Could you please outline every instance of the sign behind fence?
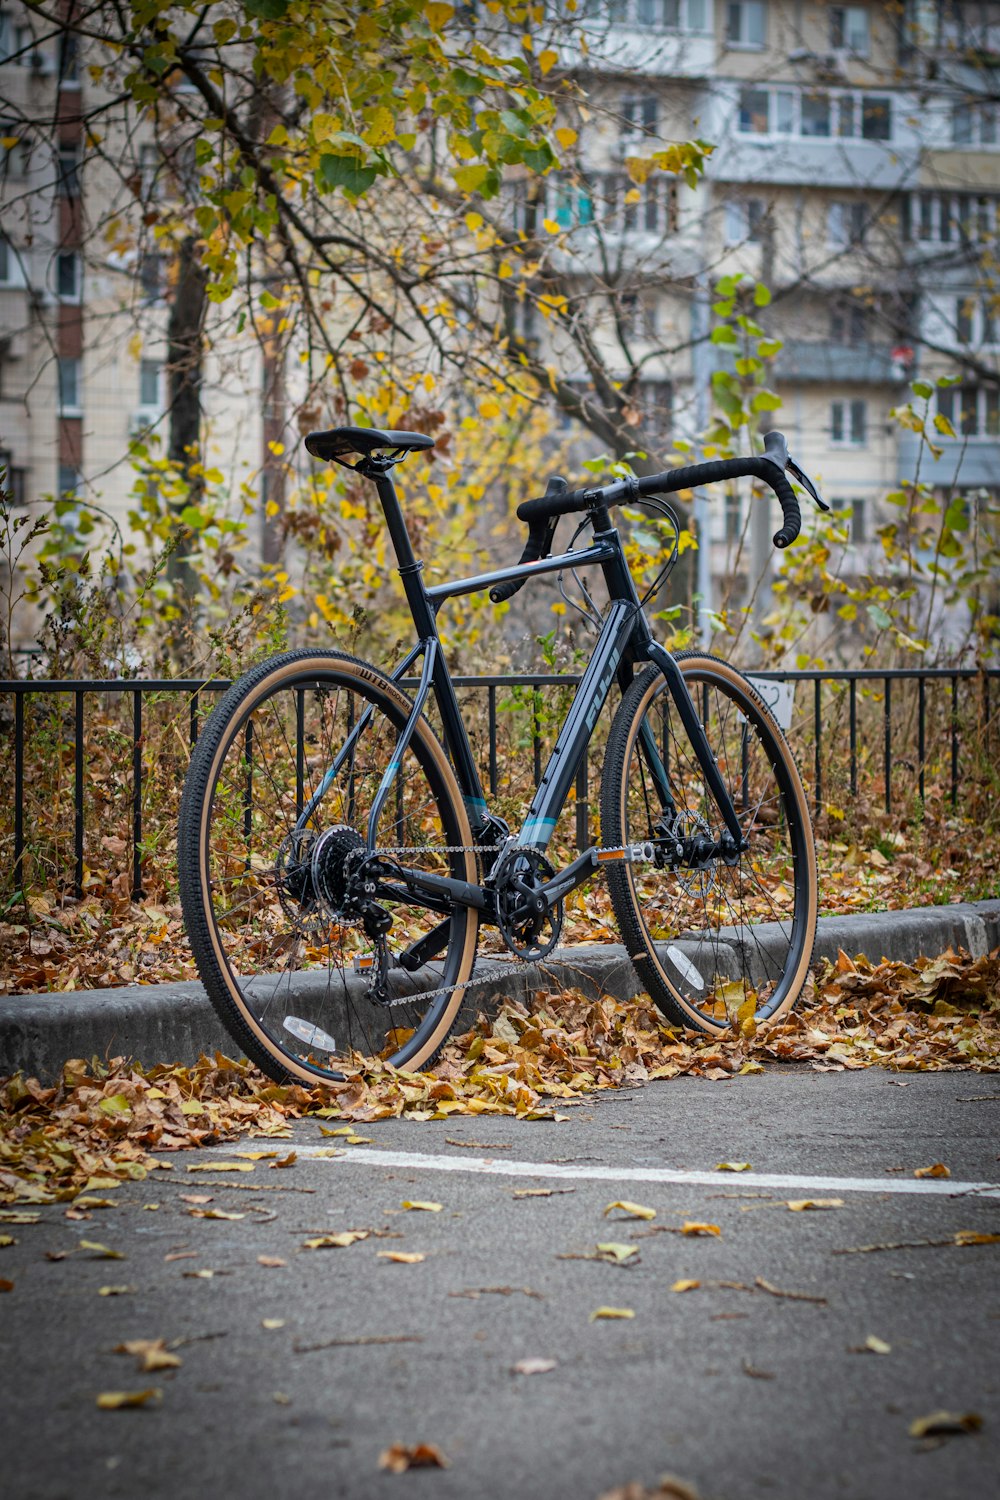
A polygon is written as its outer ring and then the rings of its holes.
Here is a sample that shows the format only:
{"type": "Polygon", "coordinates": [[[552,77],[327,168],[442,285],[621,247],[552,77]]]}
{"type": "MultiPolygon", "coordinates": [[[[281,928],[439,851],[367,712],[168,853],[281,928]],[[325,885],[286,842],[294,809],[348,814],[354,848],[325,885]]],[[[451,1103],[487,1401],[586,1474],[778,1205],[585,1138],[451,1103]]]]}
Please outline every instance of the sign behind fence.
{"type": "Polygon", "coordinates": [[[748,674],[748,680],[765,703],[781,729],[786,732],[790,730],[794,700],[795,684],[756,677],[748,674]]]}

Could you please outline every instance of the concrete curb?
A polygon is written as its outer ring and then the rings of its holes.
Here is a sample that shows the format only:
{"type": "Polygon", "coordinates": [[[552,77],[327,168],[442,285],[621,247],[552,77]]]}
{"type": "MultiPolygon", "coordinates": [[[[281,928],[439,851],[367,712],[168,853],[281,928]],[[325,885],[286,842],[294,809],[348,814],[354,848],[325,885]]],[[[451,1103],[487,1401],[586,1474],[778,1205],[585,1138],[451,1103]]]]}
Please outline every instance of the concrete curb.
{"type": "MultiPolygon", "coordinates": [[[[233,1052],[233,1043],[216,1017],[200,983],[193,981],[0,998],[0,1076],[20,1070],[47,1082],[57,1076],[67,1058],[126,1055],[146,1065],[162,1062],[193,1063],[202,1052],[233,1052]]],[[[977,958],[1000,946],[1000,900],[892,912],[820,918],[814,958],[834,959],[842,947],[848,954],[910,962],[922,955],[936,955],[951,946],[964,948],[977,958]]],[[[608,994],[627,1001],[641,990],[622,944],[594,945],[559,950],[543,965],[511,966],[511,972],[476,994],[468,1011],[489,1010],[502,998],[522,999],[539,988],[577,987],[591,995],[608,994]]],[[[738,942],[734,932],[729,940],[734,949],[738,942]]]]}

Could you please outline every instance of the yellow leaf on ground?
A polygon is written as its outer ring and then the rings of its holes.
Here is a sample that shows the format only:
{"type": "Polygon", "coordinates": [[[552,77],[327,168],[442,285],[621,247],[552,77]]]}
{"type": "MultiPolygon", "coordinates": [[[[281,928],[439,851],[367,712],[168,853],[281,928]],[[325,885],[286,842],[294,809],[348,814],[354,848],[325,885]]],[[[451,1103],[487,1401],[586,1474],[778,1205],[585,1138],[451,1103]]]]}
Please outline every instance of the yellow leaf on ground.
{"type": "Polygon", "coordinates": [[[167,1349],[163,1339],[150,1340],[139,1339],[127,1341],[115,1346],[115,1352],[135,1355],[139,1361],[138,1368],[145,1373],[163,1369],[179,1367],[182,1362],[179,1356],[167,1349]]]}
{"type": "Polygon", "coordinates": [[[590,1321],[602,1319],[633,1319],[635,1315],[634,1310],[627,1308],[621,1308],[606,1306],[601,1306],[590,1314],[590,1321]]]}
{"type": "Polygon", "coordinates": [[[941,1162],[937,1162],[929,1166],[917,1169],[915,1169],[913,1174],[915,1178],[926,1178],[945,1179],[950,1177],[950,1169],[941,1162]]]}
{"type": "Polygon", "coordinates": [[[124,1253],[113,1250],[99,1242],[93,1242],[86,1240],[80,1240],[80,1249],[91,1252],[96,1258],[111,1259],[125,1259],[124,1253]]]}
{"type": "Polygon", "coordinates": [[[534,1357],[520,1360],[511,1367],[514,1374],[529,1375],[547,1373],[557,1367],[557,1361],[553,1359],[534,1357]]]}
{"type": "Polygon", "coordinates": [[[880,1355],[888,1355],[891,1351],[891,1346],[885,1341],[874,1335],[870,1335],[865,1339],[864,1349],[870,1352],[880,1355]]]}
{"type": "Polygon", "coordinates": [[[957,1246],[969,1246],[1000,1243],[1000,1233],[993,1233],[965,1230],[955,1231],[954,1240],[957,1246]]]}
{"type": "Polygon", "coordinates": [[[238,1172],[247,1173],[255,1170],[254,1163],[245,1161],[227,1161],[215,1163],[200,1163],[188,1164],[187,1169],[188,1173],[205,1172],[217,1173],[232,1172],[238,1172]]]}
{"type": "Polygon", "coordinates": [[[401,1205],[403,1209],[408,1210],[436,1212],[442,1211],[442,1204],[436,1202],[417,1200],[403,1200],[401,1205]]]}
{"type": "Polygon", "coordinates": [[[751,1164],[747,1162],[731,1162],[725,1161],[717,1164],[715,1170],[721,1172],[743,1172],[751,1170],[751,1164]]]}
{"type": "Polygon", "coordinates": [[[162,1397],[162,1391],[158,1388],[149,1388],[144,1390],[135,1392],[111,1391],[99,1393],[95,1401],[99,1408],[106,1410],[115,1410],[124,1408],[143,1407],[152,1402],[158,1402],[162,1397]]]}
{"type": "Polygon", "coordinates": [[[350,1231],[314,1237],[304,1241],[304,1248],[312,1249],[333,1248],[345,1248],[368,1237],[369,1231],[350,1231]]]}
{"type": "Polygon", "coordinates": [[[605,1217],[614,1210],[620,1210],[626,1217],[644,1220],[653,1220],[656,1216],[656,1210],[628,1200],[618,1200],[606,1206],[604,1213],[605,1217]]]}
{"type": "Polygon", "coordinates": [[[787,1206],[791,1211],[798,1212],[813,1210],[822,1210],[838,1208],[844,1206],[844,1200],[837,1198],[815,1199],[787,1200],[787,1206]]]}
{"type": "Polygon", "coordinates": [[[721,1228],[713,1224],[694,1221],[686,1221],[681,1227],[680,1233],[686,1236],[708,1236],[721,1237],[721,1228]]]}
{"type": "Polygon", "coordinates": [[[621,1263],[638,1254],[638,1246],[624,1244],[616,1242],[604,1242],[597,1245],[597,1251],[602,1258],[617,1263],[621,1263]]]}
{"type": "Polygon", "coordinates": [[[266,1318],[261,1320],[261,1325],[264,1330],[271,1331],[277,1330],[285,1326],[285,1320],[280,1318],[266,1318]]]}
{"type": "Polygon", "coordinates": [[[133,1286],[124,1284],[102,1286],[98,1292],[99,1296],[105,1297],[130,1294],[135,1292],[136,1288],[133,1286]]]}
{"type": "Polygon", "coordinates": [[[696,1279],[681,1279],[672,1284],[671,1289],[674,1292],[683,1293],[701,1287],[700,1281],[696,1279]]]}
{"type": "Polygon", "coordinates": [[[376,1258],[382,1258],[396,1263],[411,1264],[420,1263],[426,1259],[425,1254],[416,1252],[388,1251],[379,1251],[376,1258]]]}

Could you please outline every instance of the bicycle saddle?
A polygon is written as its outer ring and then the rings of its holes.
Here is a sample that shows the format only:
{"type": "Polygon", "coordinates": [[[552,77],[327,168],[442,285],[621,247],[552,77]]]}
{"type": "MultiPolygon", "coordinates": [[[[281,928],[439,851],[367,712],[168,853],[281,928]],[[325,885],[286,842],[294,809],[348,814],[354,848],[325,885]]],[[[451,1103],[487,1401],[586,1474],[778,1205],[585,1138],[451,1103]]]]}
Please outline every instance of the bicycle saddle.
{"type": "Polygon", "coordinates": [[[367,456],[378,450],[394,450],[400,452],[425,450],[433,446],[434,440],[430,435],[411,431],[373,429],[349,426],[309,433],[305,438],[305,447],[310,454],[324,461],[330,461],[351,453],[367,456]]]}

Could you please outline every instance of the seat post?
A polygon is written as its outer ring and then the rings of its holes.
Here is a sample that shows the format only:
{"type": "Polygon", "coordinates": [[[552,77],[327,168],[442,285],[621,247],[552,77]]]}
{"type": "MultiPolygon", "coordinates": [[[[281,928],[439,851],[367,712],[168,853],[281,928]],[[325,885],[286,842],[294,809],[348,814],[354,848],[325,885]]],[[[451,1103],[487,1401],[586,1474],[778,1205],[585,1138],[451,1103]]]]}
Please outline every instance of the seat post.
{"type": "Polygon", "coordinates": [[[387,471],[375,467],[375,462],[368,460],[363,468],[359,465],[359,471],[374,479],[407,599],[418,635],[422,641],[436,635],[436,620],[434,611],[421,578],[423,564],[415,557],[395,487],[387,471]]]}

